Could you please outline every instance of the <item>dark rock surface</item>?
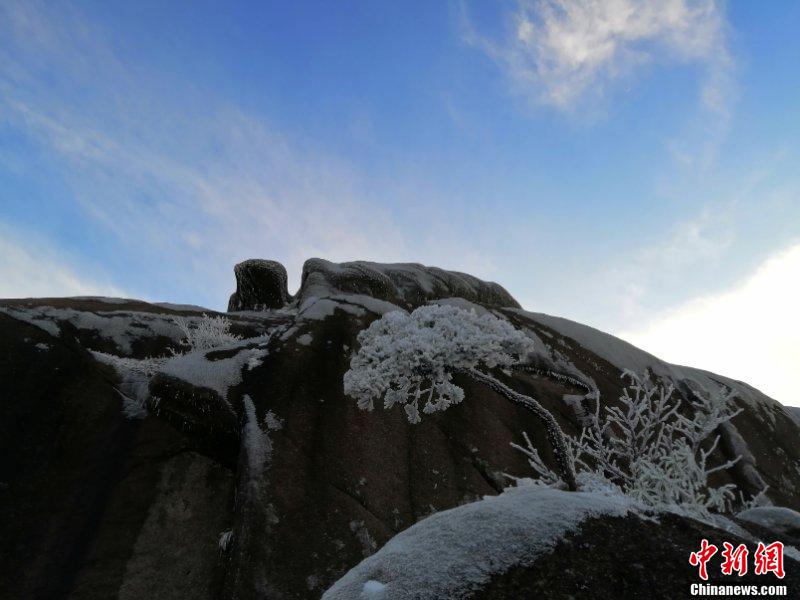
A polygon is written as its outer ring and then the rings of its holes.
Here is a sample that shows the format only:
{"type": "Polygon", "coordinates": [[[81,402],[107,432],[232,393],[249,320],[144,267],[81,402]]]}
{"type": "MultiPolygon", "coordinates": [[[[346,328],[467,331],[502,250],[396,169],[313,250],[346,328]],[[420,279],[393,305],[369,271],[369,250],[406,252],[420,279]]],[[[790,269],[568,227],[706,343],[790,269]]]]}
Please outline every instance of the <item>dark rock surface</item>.
{"type": "MultiPolygon", "coordinates": [[[[784,559],[786,575],[782,580],[771,574],[755,575],[752,555],[757,545],[753,542],[693,520],[670,514],[659,515],[657,523],[635,516],[598,518],[589,520],[582,524],[579,531],[569,534],[546,555],[527,567],[516,567],[495,578],[484,588],[467,597],[476,600],[514,600],[522,598],[560,599],[569,598],[594,598],[671,600],[691,597],[690,586],[694,583],[719,586],[731,585],[752,586],[787,586],[789,597],[800,587],[800,563],[788,557],[784,559]],[[736,546],[744,542],[750,553],[749,572],[744,576],[722,574],[720,569],[723,541],[736,546]],[[720,549],[707,565],[709,580],[703,581],[698,575],[698,568],[689,564],[689,553],[697,550],[703,537],[720,549]],[[577,562],[575,556],[592,558],[577,562]]],[[[767,537],[765,543],[773,542],[773,538],[767,537]]]]}
{"type": "Polygon", "coordinates": [[[194,443],[155,416],[140,420],[127,420],[113,382],[84,349],[73,340],[52,337],[36,327],[0,314],[0,549],[0,598],[164,598],[187,598],[187,588],[195,598],[215,598],[221,582],[216,542],[221,530],[231,527],[232,517],[233,476],[230,470],[194,451],[194,443]]]}
{"type": "MultiPolygon", "coordinates": [[[[200,319],[200,311],[182,311],[135,301],[109,303],[100,299],[0,300],[0,598],[306,598],[317,598],[334,581],[393,536],[426,515],[501,491],[505,474],[529,475],[525,458],[508,445],[526,431],[536,440],[546,440],[544,429],[534,417],[491,392],[465,380],[466,401],[413,427],[399,410],[362,412],[341,388],[358,332],[380,315],[366,294],[407,309],[432,299],[459,296],[489,307],[517,305],[500,286],[418,265],[335,264],[309,260],[297,304],[286,304],[285,284],[273,286],[271,297],[255,290],[247,309],[280,302],[281,310],[229,315],[232,331],[257,341],[200,356],[201,371],[232,378],[225,394],[189,376],[158,374],[149,381],[148,417],[127,419],[119,374],[93,356],[92,350],[128,358],[167,357],[181,345],[172,318],[177,314],[200,319]],[[251,420],[245,402],[252,402],[255,421],[269,441],[269,457],[262,471],[253,472],[245,432],[251,420]],[[330,297],[325,310],[300,308],[312,298],[330,297]],[[217,545],[221,533],[233,531],[224,551],[217,545]]],[[[580,426],[575,407],[565,400],[596,389],[603,402],[614,403],[621,390],[620,369],[644,364],[684,383],[681,394],[710,381],[693,370],[679,370],[637,350],[624,360],[611,359],[544,317],[505,308],[497,312],[538,337],[552,356],[540,371],[500,377],[517,390],[535,397],[552,412],[567,433],[576,434],[580,426]],[[554,365],[569,369],[573,378],[556,378],[545,372],[554,365]]],[[[745,385],[713,376],[736,390],[736,403],[745,410],[733,422],[775,503],[800,510],[800,426],[779,404],[745,385]]],[[[733,480],[746,490],[751,483],[742,473],[719,473],[717,483],[733,480]]],[[[577,544],[578,564],[608,559],[577,544]]],[[[658,532],[623,526],[615,536],[658,536],[658,532]]],[[[691,530],[681,551],[683,562],[698,540],[691,530]]],[[[714,460],[723,460],[738,448],[734,442],[719,449],[714,460]]],[[[536,577],[518,573],[519,580],[548,578],[546,564],[536,577]]],[[[539,450],[547,464],[555,464],[545,443],[539,450]]]]}
{"type": "Polygon", "coordinates": [[[287,274],[285,268],[279,262],[259,259],[251,259],[235,264],[236,290],[229,298],[228,312],[249,310],[256,311],[281,308],[289,302],[290,298],[287,285],[287,274]]]}

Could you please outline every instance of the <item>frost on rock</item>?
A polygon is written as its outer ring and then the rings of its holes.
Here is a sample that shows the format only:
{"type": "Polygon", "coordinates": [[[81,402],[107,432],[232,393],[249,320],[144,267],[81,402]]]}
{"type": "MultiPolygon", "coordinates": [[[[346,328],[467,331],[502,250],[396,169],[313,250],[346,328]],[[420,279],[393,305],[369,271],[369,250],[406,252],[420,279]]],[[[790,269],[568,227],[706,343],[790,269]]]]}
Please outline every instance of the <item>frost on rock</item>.
{"type": "Polygon", "coordinates": [[[130,419],[144,419],[147,415],[146,403],[150,396],[149,389],[150,381],[168,359],[164,358],[157,358],[137,359],[122,357],[100,352],[92,351],[93,356],[100,362],[112,366],[118,374],[121,382],[118,391],[123,400],[123,412],[130,419]]]}
{"type": "MultiPolygon", "coordinates": [[[[68,323],[76,329],[92,333],[102,340],[112,342],[122,355],[131,355],[134,341],[149,338],[164,337],[178,343],[182,339],[183,335],[171,316],[159,314],[134,311],[99,311],[95,312],[45,306],[25,307],[27,308],[0,307],[0,312],[4,312],[14,318],[37,326],[56,338],[62,334],[62,323],[68,323]]],[[[179,319],[188,326],[195,328],[210,320],[208,316],[181,317],[179,319]]]]}
{"type": "Polygon", "coordinates": [[[162,373],[187,382],[196,387],[206,388],[216,391],[224,401],[227,397],[228,389],[242,382],[242,369],[256,361],[260,362],[267,353],[266,349],[258,348],[244,348],[231,357],[214,360],[209,360],[205,353],[200,351],[166,357],[138,359],[117,356],[100,352],[92,352],[96,359],[115,368],[121,379],[120,393],[123,397],[125,414],[130,418],[144,418],[147,414],[146,403],[150,395],[149,388],[150,382],[157,373],[162,373]]]}
{"type": "MultiPolygon", "coordinates": [[[[366,310],[359,304],[340,301],[338,297],[328,297],[320,298],[312,296],[303,301],[299,306],[298,315],[298,320],[309,320],[314,321],[323,320],[333,315],[337,309],[358,317],[366,315],[366,310]]],[[[392,305],[393,309],[397,310],[396,306],[392,305]]]]}
{"type": "Polygon", "coordinates": [[[374,553],[377,548],[377,544],[363,521],[352,521],[350,524],[350,528],[353,532],[361,545],[363,555],[366,557],[374,553]]]}
{"type": "Polygon", "coordinates": [[[253,348],[243,348],[231,357],[210,360],[205,352],[199,351],[174,356],[165,361],[159,371],[185,381],[197,387],[202,387],[214,390],[224,399],[228,396],[228,389],[242,382],[242,371],[245,366],[263,358],[267,354],[267,350],[260,347],[253,348]]]}
{"type": "Polygon", "coordinates": [[[586,325],[563,318],[540,313],[533,313],[518,309],[510,309],[510,311],[547,327],[566,337],[570,338],[588,350],[612,364],[621,372],[628,370],[638,373],[650,372],[655,376],[670,382],[677,387],[688,386],[697,394],[712,394],[717,392],[721,384],[747,404],[761,420],[774,426],[776,413],[784,413],[783,407],[775,401],[747,384],[699,369],[667,363],[621,339],[586,325]]]}
{"type": "Polygon", "coordinates": [[[765,490],[767,485],[758,471],[755,458],[748,445],[735,426],[730,420],[720,423],[719,428],[722,438],[729,447],[734,455],[740,458],[736,466],[738,472],[754,490],[765,490]]]}
{"type": "Polygon", "coordinates": [[[309,332],[300,336],[298,336],[296,340],[297,344],[305,346],[310,346],[313,341],[313,337],[309,332]]]}
{"type": "Polygon", "coordinates": [[[431,300],[442,298],[458,297],[488,305],[518,307],[520,306],[503,287],[493,282],[486,282],[470,275],[412,263],[385,264],[360,261],[336,264],[322,259],[314,258],[306,261],[303,267],[302,282],[298,297],[301,303],[311,297],[323,297],[345,294],[357,294],[392,303],[405,308],[415,308],[431,300]]]}
{"type": "Polygon", "coordinates": [[[270,409],[265,415],[263,420],[265,427],[269,430],[279,430],[283,428],[283,421],[273,413],[270,409]]]}
{"type": "Polygon", "coordinates": [[[233,534],[232,529],[221,533],[218,542],[218,546],[221,552],[225,552],[228,548],[233,538],[233,534]]]}
{"type": "Polygon", "coordinates": [[[736,518],[740,520],[750,522],[763,527],[778,534],[789,534],[795,536],[800,536],[800,513],[785,507],[764,506],[747,509],[737,514],[736,518]]]}
{"type": "Polygon", "coordinates": [[[46,317],[43,311],[28,308],[24,309],[20,309],[12,307],[0,307],[0,312],[4,313],[13,318],[35,326],[41,329],[53,337],[58,337],[61,332],[60,326],[53,320],[46,317]]]}
{"type": "Polygon", "coordinates": [[[260,475],[263,470],[264,466],[271,456],[272,446],[268,434],[259,427],[256,410],[252,400],[249,395],[243,395],[243,401],[245,412],[245,421],[243,431],[243,442],[247,458],[248,472],[251,478],[255,479],[260,475]]]}
{"type": "Polygon", "coordinates": [[[195,387],[212,389],[226,402],[229,389],[242,382],[242,370],[257,367],[268,353],[267,346],[271,334],[243,340],[229,334],[229,323],[224,319],[213,319],[204,315],[198,319],[179,321],[180,328],[189,333],[184,344],[190,351],[172,356],[137,359],[93,351],[95,358],[114,367],[121,379],[120,393],[123,397],[125,413],[131,418],[142,418],[147,415],[146,404],[149,398],[150,381],[159,373],[184,381],[195,387]],[[222,357],[212,354],[213,350],[226,352],[222,357]]]}
{"type": "Polygon", "coordinates": [[[486,583],[493,576],[516,566],[530,566],[540,556],[550,552],[567,533],[576,530],[586,518],[602,516],[625,516],[632,508],[620,497],[581,492],[565,492],[539,486],[529,485],[506,490],[500,495],[431,515],[395,536],[378,551],[349,571],[323,595],[323,600],[350,600],[361,597],[366,585],[372,581],[381,583],[385,600],[427,600],[457,597],[486,583]]]}
{"type": "Polygon", "coordinates": [[[359,595],[360,600],[385,600],[386,598],[387,589],[385,585],[378,581],[370,580],[364,583],[360,596],[359,595]]]}

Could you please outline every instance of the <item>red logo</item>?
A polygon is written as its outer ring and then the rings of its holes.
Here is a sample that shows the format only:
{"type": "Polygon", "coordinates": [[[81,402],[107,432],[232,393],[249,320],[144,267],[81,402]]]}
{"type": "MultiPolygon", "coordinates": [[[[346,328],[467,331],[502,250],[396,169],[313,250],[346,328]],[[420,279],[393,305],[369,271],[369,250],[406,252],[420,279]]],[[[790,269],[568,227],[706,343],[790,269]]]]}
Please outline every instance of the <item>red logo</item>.
{"type": "Polygon", "coordinates": [[[689,563],[693,566],[699,566],[699,576],[704,580],[708,580],[707,568],[706,564],[717,552],[718,548],[714,545],[709,543],[707,539],[702,539],[700,551],[690,553],[689,563]]]}
{"type": "Polygon", "coordinates": [[[783,563],[783,553],[784,547],[783,543],[776,541],[766,546],[760,541],[758,547],[754,555],[755,563],[754,574],[766,574],[770,572],[774,573],[777,577],[782,579],[785,575],[783,563]]]}
{"type": "MultiPolygon", "coordinates": [[[[760,541],[753,555],[754,561],[754,574],[763,575],[770,573],[781,579],[785,577],[783,554],[784,546],[782,542],[776,541],[768,545],[760,541]]],[[[727,542],[723,542],[721,571],[723,575],[732,575],[735,571],[739,577],[744,576],[748,571],[748,560],[749,552],[745,544],[740,544],[736,547],[727,542]]],[[[699,577],[703,580],[708,580],[708,569],[707,564],[718,551],[718,547],[709,543],[707,539],[702,539],[700,549],[690,553],[689,561],[690,565],[698,567],[699,577]]]]}
{"type": "Polygon", "coordinates": [[[724,548],[722,552],[723,561],[721,568],[723,575],[731,575],[734,569],[739,576],[744,576],[748,570],[747,558],[749,553],[745,544],[741,544],[734,549],[733,545],[727,542],[723,542],[724,548]]]}

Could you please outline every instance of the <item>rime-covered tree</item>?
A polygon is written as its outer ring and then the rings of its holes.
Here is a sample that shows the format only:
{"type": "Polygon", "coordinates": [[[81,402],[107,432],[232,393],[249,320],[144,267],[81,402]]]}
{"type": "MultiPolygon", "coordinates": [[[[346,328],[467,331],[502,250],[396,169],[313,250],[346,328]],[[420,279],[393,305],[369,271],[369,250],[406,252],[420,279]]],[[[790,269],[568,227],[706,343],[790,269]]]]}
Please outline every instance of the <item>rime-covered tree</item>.
{"type": "Polygon", "coordinates": [[[176,317],[172,320],[184,336],[182,343],[189,351],[202,350],[208,350],[239,341],[241,337],[230,332],[231,321],[223,316],[210,317],[204,313],[201,319],[189,319],[182,317],[176,317]]]}
{"type": "Polygon", "coordinates": [[[387,410],[396,404],[403,404],[409,423],[419,423],[422,414],[442,411],[464,399],[464,390],[453,382],[453,375],[458,374],[467,376],[532,412],[543,421],[556,457],[561,477],[570,489],[576,490],[574,469],[563,432],[550,412],[534,399],[511,389],[491,374],[492,369],[524,365],[534,350],[533,340],[507,322],[487,313],[480,315],[473,311],[451,306],[430,305],[418,308],[409,314],[401,311],[390,312],[374,322],[358,336],[360,348],[351,361],[349,370],[344,376],[344,392],[355,399],[362,410],[373,410],[375,400],[382,400],[387,410]]]}
{"type": "MultiPolygon", "coordinates": [[[[593,485],[616,488],[625,494],[653,508],[676,507],[700,517],[731,510],[735,497],[736,486],[730,482],[716,487],[708,481],[711,474],[733,467],[740,457],[712,466],[709,460],[721,440],[715,431],[738,414],[729,394],[713,393],[705,397],[695,396],[682,413],[682,403],[671,384],[653,382],[647,375],[642,377],[626,370],[622,376],[630,381],[625,387],[618,406],[605,406],[603,413],[598,402],[595,412],[578,438],[566,437],[581,483],[591,480],[593,485]]],[[[528,457],[530,465],[540,482],[549,485],[558,485],[560,477],[544,464],[529,437],[523,433],[526,447],[511,444],[528,457]]],[[[756,505],[760,500],[760,496],[743,505],[756,505]]]]}

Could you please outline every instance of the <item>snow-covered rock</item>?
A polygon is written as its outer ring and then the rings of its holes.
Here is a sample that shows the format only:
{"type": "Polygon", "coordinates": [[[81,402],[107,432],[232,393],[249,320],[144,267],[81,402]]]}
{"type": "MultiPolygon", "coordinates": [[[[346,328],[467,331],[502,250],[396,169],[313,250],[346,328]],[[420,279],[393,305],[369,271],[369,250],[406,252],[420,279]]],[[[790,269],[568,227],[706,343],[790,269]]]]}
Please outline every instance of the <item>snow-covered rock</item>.
{"type": "MultiPolygon", "coordinates": [[[[270,309],[258,291],[250,309],[227,313],[232,338],[217,347],[192,350],[174,319],[182,315],[190,328],[215,313],[190,306],[160,305],[125,299],[80,298],[0,301],[0,538],[11,550],[0,563],[0,598],[67,596],[72,586],[96,591],[95,597],[214,598],[223,588],[228,597],[315,598],[369,555],[379,557],[387,543],[423,518],[452,509],[481,514],[492,501],[501,507],[513,493],[489,501],[480,498],[501,492],[509,478],[531,475],[526,459],[509,445],[529,432],[547,466],[556,466],[541,422],[485,386],[456,376],[465,400],[412,426],[399,408],[367,414],[343,393],[342,378],[359,346],[357,335],[383,314],[431,303],[468,308],[506,320],[534,346],[531,370],[492,372],[505,384],[540,401],[570,435],[580,432],[582,415],[597,402],[615,404],[623,385],[620,374],[624,367],[669,378],[685,398],[715,386],[733,391],[735,404],[742,409],[712,457],[716,464],[736,455],[770,486],[767,494],[774,503],[800,510],[800,427],[783,407],[742,383],[684,367],[676,367],[591,328],[520,310],[504,289],[470,277],[416,265],[310,262],[299,294],[270,309]],[[232,532],[220,553],[220,532],[232,532]]],[[[708,531],[681,519],[671,528],[628,512],[625,516],[589,516],[553,543],[587,557],[576,563],[598,576],[615,570],[610,562],[619,545],[635,557],[659,557],[660,542],[670,545],[672,572],[661,562],[660,578],[646,579],[636,568],[623,573],[630,588],[597,587],[609,597],[632,597],[632,590],[657,588],[660,580],[694,581],[685,554],[708,531]]],[[[581,597],[581,578],[562,575],[577,564],[560,553],[541,553],[532,565],[517,564],[477,585],[484,591],[501,584],[506,597],[548,597],[538,582],[545,581],[563,596],[581,597]]],[[[390,598],[393,583],[377,571],[360,578],[353,598],[390,598]]],[[[729,479],[750,494],[761,490],[754,478],[737,471],[729,479]]],[[[508,540],[531,541],[529,528],[510,532],[508,540]]],[[[643,562],[642,573],[659,565],[643,562]]]]}
{"type": "Polygon", "coordinates": [[[373,582],[381,583],[383,597],[387,600],[429,600],[461,597],[485,584],[494,576],[512,567],[532,564],[541,555],[547,553],[569,532],[576,530],[584,519],[593,516],[624,516],[630,508],[624,499],[580,492],[566,492],[534,485],[507,489],[501,494],[432,515],[400,533],[350,571],[323,595],[323,600],[350,600],[377,586],[373,582]]]}
{"type": "Polygon", "coordinates": [[[787,534],[797,538],[800,537],[800,513],[785,507],[767,506],[761,506],[748,509],[741,512],[736,515],[737,519],[758,525],[778,534],[787,534]]]}
{"type": "Polygon", "coordinates": [[[314,258],[306,261],[303,267],[301,288],[297,295],[301,301],[310,297],[321,297],[337,294],[363,294],[394,303],[404,308],[413,308],[435,299],[457,297],[491,306],[520,307],[516,300],[499,284],[483,281],[471,275],[412,263],[385,264],[362,261],[342,263],[333,263],[322,259],[314,258]]]}

